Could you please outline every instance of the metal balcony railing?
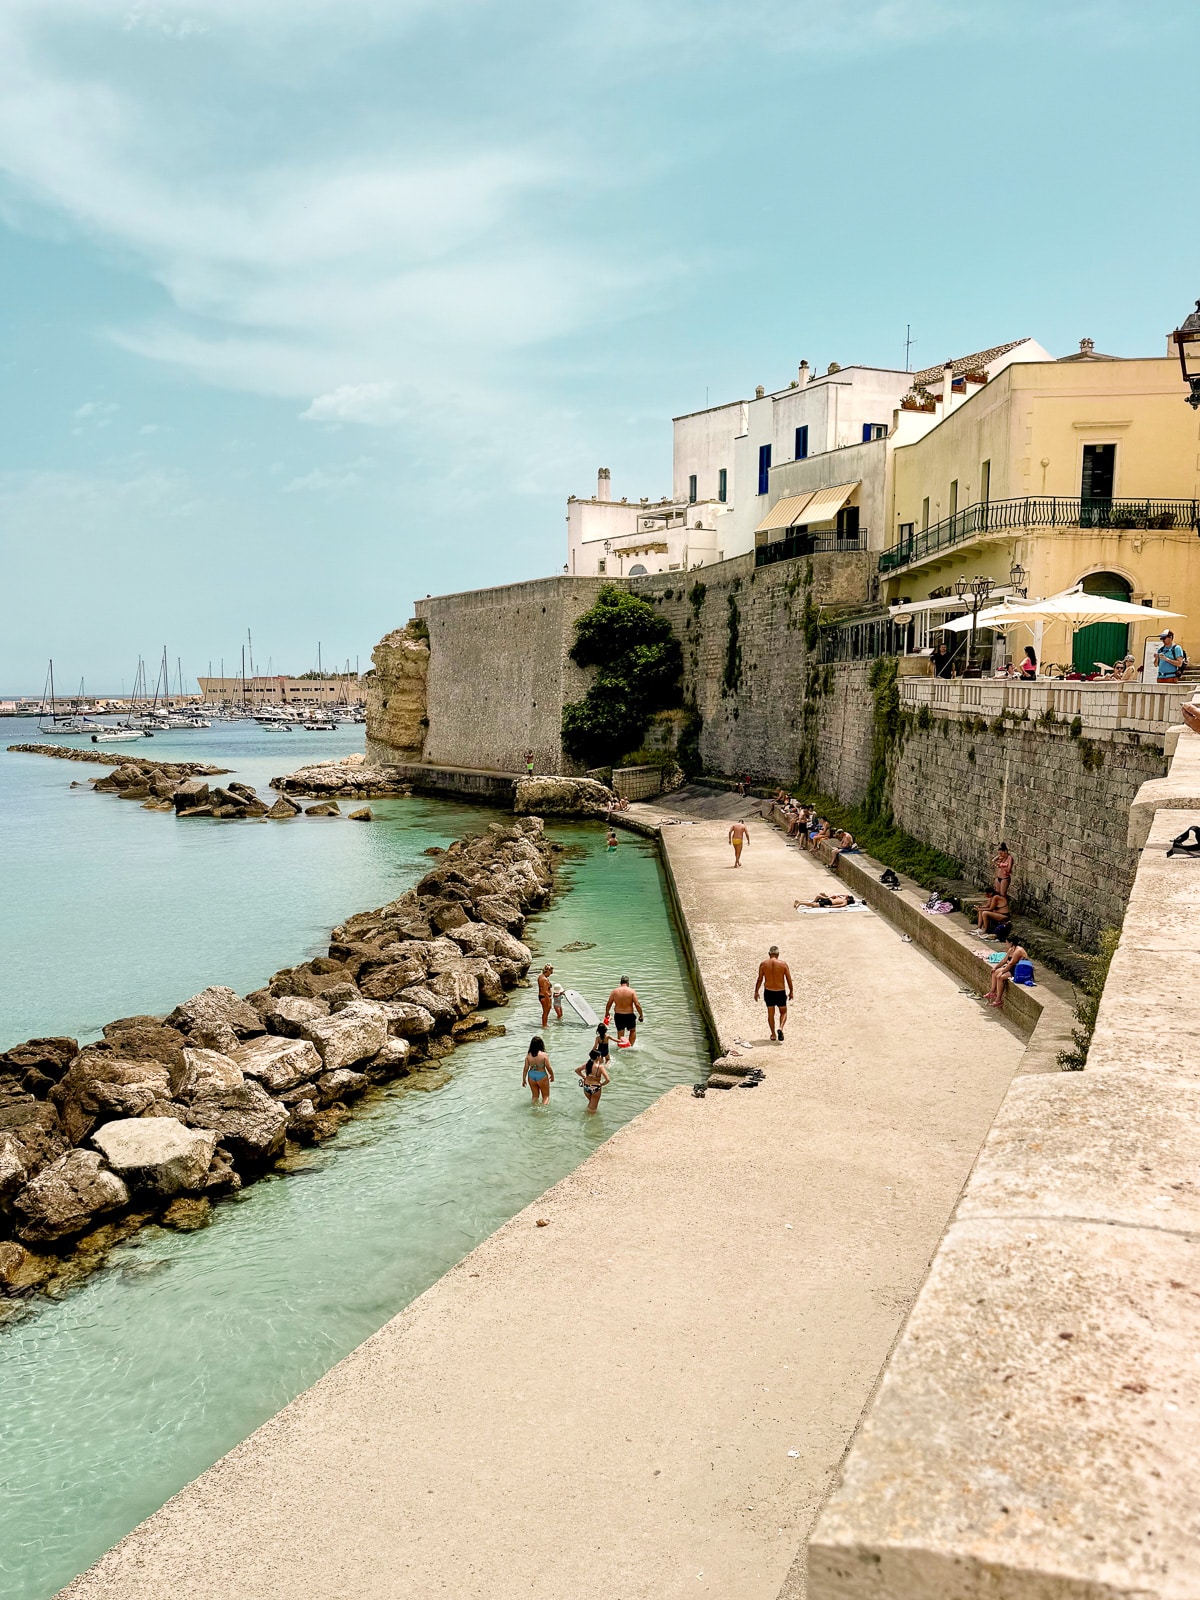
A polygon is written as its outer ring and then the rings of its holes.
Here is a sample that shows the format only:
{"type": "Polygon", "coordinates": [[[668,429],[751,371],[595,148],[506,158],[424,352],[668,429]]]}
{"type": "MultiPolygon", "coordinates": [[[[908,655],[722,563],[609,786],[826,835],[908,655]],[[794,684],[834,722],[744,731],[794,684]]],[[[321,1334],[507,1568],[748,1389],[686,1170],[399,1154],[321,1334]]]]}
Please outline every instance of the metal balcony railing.
{"type": "Polygon", "coordinates": [[[755,552],[756,567],[798,557],[805,557],[817,553],[844,552],[861,552],[867,549],[867,530],[861,527],[855,532],[840,533],[835,531],[814,532],[802,531],[791,534],[784,538],[757,546],[755,552]]]}
{"type": "Polygon", "coordinates": [[[1200,518],[1200,502],[1193,500],[1125,499],[1106,500],[1037,496],[984,502],[969,507],[919,532],[912,531],[879,555],[878,570],[883,575],[982,534],[1038,528],[1069,528],[1127,530],[1197,529],[1200,518]]]}

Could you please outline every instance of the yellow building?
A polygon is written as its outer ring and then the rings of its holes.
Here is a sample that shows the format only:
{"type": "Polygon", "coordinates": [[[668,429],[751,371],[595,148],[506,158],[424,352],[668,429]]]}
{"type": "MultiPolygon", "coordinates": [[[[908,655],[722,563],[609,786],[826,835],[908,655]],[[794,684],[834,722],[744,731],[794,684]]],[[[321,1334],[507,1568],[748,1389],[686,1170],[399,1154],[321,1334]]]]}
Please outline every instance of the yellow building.
{"type": "Polygon", "coordinates": [[[339,705],[358,704],[365,700],[365,685],[357,675],[336,674],[320,678],[258,675],[244,679],[240,677],[198,677],[202,700],[205,705],[220,705],[256,707],[289,705],[332,709],[339,705]]]}
{"type": "MultiPolygon", "coordinates": [[[[1081,583],[1089,591],[1184,613],[1174,631],[1193,661],[1200,661],[1200,541],[1196,533],[1200,500],[1200,418],[1188,405],[1176,357],[1121,359],[1098,356],[1085,340],[1079,354],[1062,360],[1014,364],[968,396],[921,439],[895,450],[892,542],[879,558],[880,599],[915,603],[915,648],[934,642],[929,626],[942,618],[929,599],[954,595],[955,579],[980,575],[994,579],[993,597],[1009,593],[1013,564],[1025,570],[1022,586],[1029,598],[1043,598],[1081,583]]],[[[1148,618],[1145,625],[1100,625],[1072,634],[1063,624],[1045,627],[1042,661],[1087,666],[1131,652],[1141,665],[1146,639],[1156,638],[1162,624],[1148,618]]],[[[1018,629],[1010,635],[1009,651],[1018,659],[1033,636],[1018,629]]]]}

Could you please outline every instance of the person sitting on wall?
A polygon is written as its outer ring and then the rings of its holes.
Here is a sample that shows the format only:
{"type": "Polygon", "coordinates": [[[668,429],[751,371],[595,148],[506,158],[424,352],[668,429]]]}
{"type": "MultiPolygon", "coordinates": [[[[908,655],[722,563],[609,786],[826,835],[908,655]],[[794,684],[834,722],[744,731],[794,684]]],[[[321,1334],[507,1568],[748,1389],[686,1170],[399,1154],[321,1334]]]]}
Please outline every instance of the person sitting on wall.
{"type": "Polygon", "coordinates": [[[1112,676],[1116,681],[1131,682],[1139,681],[1139,671],[1135,659],[1132,655],[1126,655],[1122,660],[1114,664],[1112,676]]]}
{"type": "Polygon", "coordinates": [[[1003,962],[999,963],[993,970],[991,984],[987,992],[986,999],[995,1009],[1003,1009],[1004,995],[1015,968],[1019,962],[1028,960],[1027,953],[1014,933],[1010,934],[1006,941],[1007,951],[1003,962]]]}
{"type": "Polygon", "coordinates": [[[854,838],[846,829],[835,836],[836,848],[831,860],[831,866],[835,866],[839,858],[845,854],[857,851],[858,847],[854,838]]]}
{"type": "Polygon", "coordinates": [[[997,891],[986,897],[977,908],[977,929],[983,937],[992,937],[999,928],[1009,925],[1011,921],[1011,909],[1007,893],[1002,893],[997,891]]]}
{"type": "Polygon", "coordinates": [[[827,819],[818,818],[814,829],[810,835],[814,850],[823,842],[827,841],[831,836],[831,825],[827,819]]]}

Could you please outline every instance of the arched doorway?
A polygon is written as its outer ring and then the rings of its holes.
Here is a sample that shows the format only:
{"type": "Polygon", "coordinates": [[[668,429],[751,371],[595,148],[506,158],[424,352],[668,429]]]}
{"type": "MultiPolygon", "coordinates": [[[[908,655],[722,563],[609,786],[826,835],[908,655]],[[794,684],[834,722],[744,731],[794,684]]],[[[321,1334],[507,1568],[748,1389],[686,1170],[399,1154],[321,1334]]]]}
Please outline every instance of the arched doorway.
{"type": "Polygon", "coordinates": [[[627,576],[640,576],[647,575],[647,569],[642,563],[637,563],[630,568],[627,576]]]}
{"type": "MultiPolygon", "coordinates": [[[[1110,665],[1125,655],[1128,644],[1128,624],[1098,623],[1080,629],[1075,633],[1072,663],[1075,670],[1085,674],[1095,671],[1097,661],[1110,665]]],[[[1091,573],[1082,580],[1083,593],[1125,601],[1131,600],[1132,588],[1127,580],[1112,572],[1091,573]]]]}

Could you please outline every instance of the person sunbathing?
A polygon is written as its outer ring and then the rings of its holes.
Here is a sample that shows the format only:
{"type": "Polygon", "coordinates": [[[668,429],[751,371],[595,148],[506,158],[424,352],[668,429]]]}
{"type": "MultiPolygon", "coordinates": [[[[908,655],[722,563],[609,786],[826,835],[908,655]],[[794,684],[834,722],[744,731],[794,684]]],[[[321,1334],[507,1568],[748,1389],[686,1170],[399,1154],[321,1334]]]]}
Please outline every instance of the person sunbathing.
{"type": "Polygon", "coordinates": [[[1011,921],[1011,912],[1009,898],[1004,892],[996,891],[984,899],[977,908],[977,927],[979,932],[986,937],[990,937],[994,929],[1002,926],[1011,921]]]}
{"type": "Polygon", "coordinates": [[[1014,934],[1010,934],[1006,942],[1007,950],[1004,960],[993,968],[991,984],[987,992],[986,999],[995,1009],[1002,1009],[1005,991],[1012,977],[1013,972],[1019,962],[1028,959],[1027,953],[1014,934]]]}
{"type": "Polygon", "coordinates": [[[813,901],[805,902],[798,900],[794,902],[794,909],[839,909],[847,907],[856,903],[856,898],[851,894],[829,896],[824,894],[818,894],[813,901]]]}

